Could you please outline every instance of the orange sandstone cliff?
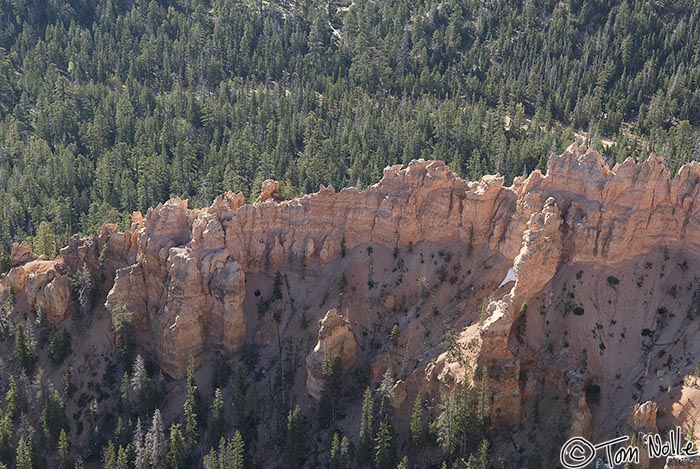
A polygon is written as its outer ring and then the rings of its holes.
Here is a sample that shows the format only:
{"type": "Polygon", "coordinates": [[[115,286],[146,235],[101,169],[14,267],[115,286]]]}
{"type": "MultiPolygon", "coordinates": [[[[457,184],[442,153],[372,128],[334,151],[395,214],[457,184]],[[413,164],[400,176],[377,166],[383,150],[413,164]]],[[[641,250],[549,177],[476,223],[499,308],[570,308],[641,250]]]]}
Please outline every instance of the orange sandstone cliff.
{"type": "MultiPolygon", "coordinates": [[[[362,363],[375,381],[391,373],[398,407],[419,392],[442,396],[463,379],[488,385],[492,428],[517,425],[545,412],[567,414],[565,421],[551,420],[564,435],[607,436],[625,422],[634,430],[684,425],[697,415],[688,405],[696,396],[696,386],[688,379],[699,349],[688,337],[695,330],[700,283],[694,269],[700,267],[700,163],[687,164],[673,177],[659,158],[607,167],[600,154],[573,144],[564,154],[550,157],[546,175],[537,171],[505,188],[502,176],[486,176],[475,182],[461,180],[439,161],[418,161],[385,168],[382,180],[365,190],[321,188],[320,192],[281,202],[277,183],[266,180],[257,203],[247,206],[241,194],[226,193],[204,209],[189,209],[186,200],[174,199],[135,216],[125,233],[107,224],[98,237],[72,239],[56,261],[37,260],[25,244],[13,248],[13,267],[0,287],[30,312],[40,310],[56,325],[75,310],[69,277],[83,266],[104,280],[105,307],[113,313],[124,308],[132,313],[141,346],[153,353],[162,369],[173,378],[184,377],[190,357],[201,365],[213,350],[235,355],[249,345],[281,349],[282,340],[300,333],[294,319],[303,315],[314,332],[299,343],[306,367],[300,382],[312,400],[321,395],[323,362],[339,355],[345,376],[362,363]],[[378,339],[378,330],[396,325],[393,345],[378,339]],[[448,333],[454,339],[448,349],[437,345],[448,333]]],[[[513,447],[525,446],[528,423],[513,433],[513,447]]]]}

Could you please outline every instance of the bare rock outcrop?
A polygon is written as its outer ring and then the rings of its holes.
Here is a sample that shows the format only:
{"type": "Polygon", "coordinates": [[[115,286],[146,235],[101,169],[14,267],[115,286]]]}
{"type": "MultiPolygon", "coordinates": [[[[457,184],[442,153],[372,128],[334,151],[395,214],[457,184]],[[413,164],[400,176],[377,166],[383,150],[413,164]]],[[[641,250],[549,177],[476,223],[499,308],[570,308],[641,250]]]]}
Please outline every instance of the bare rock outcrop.
{"type": "MultiPolygon", "coordinates": [[[[418,160],[385,168],[382,180],[362,191],[351,187],[338,191],[329,187],[291,201],[280,201],[279,185],[273,181],[264,181],[258,204],[246,205],[242,194],[225,193],[206,209],[189,209],[185,200],[174,199],[135,216],[131,227],[122,233],[109,226],[94,240],[75,241],[78,246],[63,254],[71,271],[81,260],[79,247],[87,249],[86,260],[100,256],[107,282],[114,280],[106,304],[110,310],[124,304],[133,314],[143,344],[151,344],[160,363],[171,376],[183,376],[190,356],[198,362],[211,347],[234,353],[242,348],[248,326],[243,309],[246,276],[300,268],[315,273],[354,248],[370,243],[400,249],[423,242],[450,243],[465,247],[483,246],[512,261],[515,281],[509,293],[491,299],[483,324],[460,335],[475,367],[469,373],[487,369],[494,410],[506,424],[516,422],[520,413],[520,356],[511,338],[522,304],[531,300],[565,263],[582,262],[613,265],[660,246],[675,245],[700,254],[700,205],[695,203],[700,193],[700,163],[687,164],[672,178],[662,161],[653,157],[640,164],[630,159],[609,169],[600,154],[576,143],[560,155],[551,157],[545,174],[536,170],[526,179],[518,178],[507,188],[501,176],[486,176],[478,181],[466,181],[452,174],[443,162],[418,160]]],[[[431,371],[446,387],[460,371],[445,355],[431,371]]],[[[319,394],[322,359],[327,352],[310,354],[309,392],[319,394]]],[[[14,271],[15,284],[26,282],[25,273],[14,271]]]]}
{"type": "Polygon", "coordinates": [[[65,319],[69,306],[71,298],[71,289],[70,282],[67,276],[60,275],[56,277],[37,292],[35,302],[35,308],[42,311],[47,321],[52,325],[56,325],[65,319]]]}
{"type": "Polygon", "coordinates": [[[306,358],[307,379],[306,384],[308,393],[316,399],[320,398],[323,387],[323,365],[339,357],[344,374],[354,366],[358,355],[357,343],[349,322],[338,313],[336,309],[330,309],[321,320],[318,336],[318,342],[312,351],[306,358]]]}
{"type": "Polygon", "coordinates": [[[27,241],[24,241],[20,243],[13,243],[11,247],[11,252],[10,256],[11,266],[15,267],[37,259],[38,257],[33,251],[30,245],[27,241]]]}
{"type": "Polygon", "coordinates": [[[50,261],[34,260],[13,268],[0,281],[0,302],[5,304],[9,295],[12,294],[15,303],[20,305],[24,309],[33,314],[40,312],[53,327],[60,323],[68,315],[71,298],[71,287],[69,278],[66,274],[65,267],[61,261],[50,261]]]}
{"type": "MultiPolygon", "coordinates": [[[[131,228],[123,234],[106,227],[97,246],[106,265],[114,270],[114,284],[105,303],[110,310],[125,305],[134,315],[137,330],[153,338],[150,342],[160,363],[171,376],[184,376],[189,356],[199,362],[203,352],[213,347],[232,352],[240,350],[247,332],[243,308],[245,277],[247,273],[272,272],[290,265],[320,266],[341,256],[341,244],[348,250],[369,242],[382,244],[392,248],[427,241],[457,241],[474,245],[488,243],[496,249],[505,236],[516,194],[503,188],[503,178],[490,176],[473,183],[455,177],[442,162],[420,160],[403,167],[399,165],[387,168],[381,181],[362,192],[352,188],[337,192],[331,188],[287,202],[244,205],[242,194],[227,193],[215,200],[210,208],[190,211],[185,200],[174,199],[148,210],[145,216],[135,216],[131,228]]],[[[279,186],[272,181],[263,184],[263,200],[279,200],[279,186]]]]}
{"type": "MultiPolygon", "coordinates": [[[[642,443],[642,451],[640,451],[640,457],[639,466],[645,469],[652,467],[652,462],[649,457],[649,453],[646,449],[646,442],[643,435],[654,434],[659,434],[659,429],[657,423],[658,406],[656,402],[650,401],[635,404],[629,423],[632,431],[636,433],[642,443]]],[[[688,467],[681,464],[680,467],[688,467]]]]}
{"type": "MultiPolygon", "coordinates": [[[[134,314],[134,322],[137,331],[150,333],[154,350],[160,364],[166,372],[175,377],[183,377],[191,356],[198,364],[202,353],[209,347],[220,348],[228,353],[236,353],[242,346],[246,331],[243,307],[245,276],[239,264],[230,258],[224,244],[225,234],[218,218],[207,210],[189,211],[185,200],[175,199],[148,211],[145,221],[132,227],[138,246],[135,264],[117,269],[114,285],[107,298],[106,306],[111,312],[122,306],[134,314]]],[[[224,210],[237,204],[234,198],[220,199],[213,211],[224,210]]]]}
{"type": "Polygon", "coordinates": [[[658,404],[652,401],[646,401],[646,402],[636,404],[630,418],[630,424],[633,430],[637,432],[657,434],[659,431],[657,424],[657,420],[658,404]]]}
{"type": "Polygon", "coordinates": [[[257,199],[255,203],[261,203],[269,201],[274,201],[280,199],[281,197],[279,190],[279,184],[276,180],[268,179],[262,182],[261,193],[257,199]]]}
{"type": "MultiPolygon", "coordinates": [[[[418,160],[385,168],[381,180],[365,189],[322,187],[319,192],[288,201],[281,200],[279,183],[264,180],[257,204],[246,204],[243,194],[230,192],[216,198],[209,208],[190,209],[186,200],[173,199],[134,216],[130,227],[121,233],[116,225],[105,225],[99,235],[90,238],[72,237],[57,261],[38,261],[27,244],[13,246],[12,261],[14,268],[0,280],[0,302],[13,292],[17,304],[34,313],[38,307],[52,324],[58,324],[71,309],[70,275],[84,265],[100,279],[108,311],[126,310],[132,312],[140,345],[151,350],[164,371],[176,378],[184,376],[191,356],[199,364],[213,348],[235,354],[269,317],[248,325],[245,312],[246,280],[280,271],[318,274],[349,251],[368,245],[402,249],[422,243],[448,243],[465,249],[482,248],[507,261],[515,279],[489,298],[483,320],[456,331],[457,342],[464,350],[461,363],[449,352],[422,362],[406,383],[422,381],[424,392],[446,394],[460,378],[477,382],[485,371],[494,421],[507,426],[520,421],[523,411],[523,392],[535,365],[546,369],[550,364],[513,338],[523,303],[532,302],[563,265],[573,263],[614,265],[667,245],[698,254],[700,247],[700,163],[686,164],[672,177],[662,160],[652,157],[640,164],[631,159],[609,168],[600,154],[576,143],[562,154],[550,157],[546,172],[535,171],[526,179],[518,178],[507,188],[502,176],[486,176],[477,181],[466,181],[453,174],[443,162],[418,160]]],[[[350,323],[333,309],[321,321],[318,340],[306,358],[307,390],[312,397],[319,398],[323,385],[323,363],[339,356],[345,373],[356,364],[360,348],[350,323]]],[[[580,385],[568,394],[569,433],[591,433],[595,414],[580,385]]],[[[633,428],[653,428],[651,405],[644,404],[633,414],[633,428]]],[[[395,390],[398,405],[415,391],[401,381],[395,390]]],[[[388,311],[399,305],[402,297],[387,295],[382,306],[388,311]]],[[[551,380],[566,388],[570,383],[554,375],[551,380]]]]}

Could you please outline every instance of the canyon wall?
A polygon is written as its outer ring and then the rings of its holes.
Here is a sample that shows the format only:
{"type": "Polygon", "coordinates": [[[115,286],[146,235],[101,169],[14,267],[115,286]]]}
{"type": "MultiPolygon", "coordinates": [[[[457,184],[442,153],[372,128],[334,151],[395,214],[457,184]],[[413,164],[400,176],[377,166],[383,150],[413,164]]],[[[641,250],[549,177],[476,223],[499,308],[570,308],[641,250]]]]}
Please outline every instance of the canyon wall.
{"type": "MultiPolygon", "coordinates": [[[[461,180],[439,161],[418,161],[385,168],[382,180],[364,191],[323,187],[319,192],[289,201],[281,201],[275,181],[266,181],[257,203],[247,206],[241,194],[226,193],[205,209],[189,209],[186,200],[174,199],[150,209],[144,216],[135,213],[130,229],[119,233],[114,225],[105,225],[100,235],[93,238],[73,237],[56,261],[37,259],[24,245],[15,247],[15,265],[0,286],[5,299],[10,292],[32,312],[41,307],[55,325],[70,312],[70,277],[84,264],[94,277],[102,276],[109,290],[105,306],[111,311],[130,310],[141,342],[150,346],[163,370],[175,378],[184,377],[190,356],[199,363],[207,350],[240,351],[246,340],[247,326],[244,310],[246,276],[264,273],[271,276],[277,271],[318,271],[353,248],[370,243],[398,249],[428,242],[443,242],[465,247],[484,246],[512,260],[515,282],[508,292],[492,295],[483,324],[469,333],[469,342],[480,346],[469,351],[476,368],[487,370],[493,397],[493,411],[504,422],[518,421],[520,411],[519,358],[510,338],[521,307],[551,280],[561,263],[590,262],[611,266],[658,247],[672,245],[700,254],[700,205],[695,204],[700,186],[700,164],[686,165],[672,178],[661,159],[651,158],[641,164],[629,160],[611,169],[606,166],[601,155],[582,146],[572,145],[564,154],[550,157],[546,175],[536,170],[527,179],[517,178],[509,188],[500,176],[486,176],[475,182],[461,180]]],[[[319,395],[318,361],[313,354],[308,360],[316,372],[309,380],[314,395],[319,395]]],[[[448,354],[438,359],[440,369],[451,369],[448,354]]],[[[343,329],[349,343],[353,332],[343,329]]]]}
{"type": "Polygon", "coordinates": [[[106,242],[113,252],[112,244],[128,245],[127,254],[116,257],[133,263],[116,270],[116,276],[106,304],[110,310],[123,306],[134,313],[137,330],[151,333],[159,364],[172,376],[183,377],[190,355],[197,361],[207,347],[216,347],[233,354],[242,348],[246,332],[243,308],[245,275],[258,272],[273,273],[282,269],[322,269],[323,265],[341,256],[342,252],[370,242],[392,248],[433,241],[455,242],[462,244],[487,244],[495,250],[511,244],[506,235],[515,205],[515,192],[504,188],[501,177],[486,177],[478,182],[468,182],[455,177],[442,162],[415,161],[404,168],[397,166],[387,168],[381,181],[362,192],[352,188],[336,192],[330,188],[290,201],[277,202],[270,184],[263,185],[266,190],[255,205],[243,205],[241,195],[227,194],[219,198],[208,208],[190,211],[185,200],[174,199],[149,210],[143,218],[137,216],[129,232],[111,234],[118,237],[117,243],[106,242]]]}

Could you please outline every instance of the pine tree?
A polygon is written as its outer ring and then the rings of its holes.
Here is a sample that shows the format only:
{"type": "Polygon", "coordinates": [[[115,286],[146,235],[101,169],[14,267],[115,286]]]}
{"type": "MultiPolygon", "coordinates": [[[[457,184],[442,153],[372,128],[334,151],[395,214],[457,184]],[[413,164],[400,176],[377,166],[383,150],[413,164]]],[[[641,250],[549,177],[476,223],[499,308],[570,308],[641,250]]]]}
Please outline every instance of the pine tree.
{"type": "Polygon", "coordinates": [[[285,447],[284,452],[286,466],[292,468],[302,467],[305,457],[305,438],[303,429],[303,425],[300,406],[297,404],[294,409],[289,412],[288,419],[285,447]]]}
{"type": "Polygon", "coordinates": [[[134,464],[136,469],[145,469],[148,465],[148,461],[144,444],[144,436],[143,432],[140,418],[138,418],[136,428],[134,434],[134,438],[132,443],[134,450],[134,464]]]}
{"type": "Polygon", "coordinates": [[[488,425],[490,408],[490,399],[488,387],[488,372],[486,366],[482,369],[480,386],[478,395],[477,408],[477,417],[483,433],[485,431],[488,425]]]}
{"type": "Polygon", "coordinates": [[[156,409],[153,415],[151,427],[145,438],[145,452],[148,456],[148,463],[150,468],[155,469],[165,469],[167,460],[166,455],[167,451],[165,438],[163,430],[163,424],[161,414],[159,409],[156,409]]]}
{"type": "Polygon", "coordinates": [[[140,354],[138,354],[134,362],[130,382],[130,400],[136,403],[137,407],[142,406],[144,403],[147,389],[150,385],[150,379],[147,373],[144,360],[140,354]]]}
{"type": "Polygon", "coordinates": [[[119,304],[112,312],[112,322],[114,326],[115,335],[121,361],[125,368],[133,362],[133,354],[135,350],[135,336],[133,320],[133,313],[128,310],[126,304],[119,304]]]}
{"type": "Polygon", "coordinates": [[[389,469],[393,467],[395,456],[395,452],[393,438],[393,429],[387,415],[381,422],[375,440],[375,464],[377,469],[389,469]]]}
{"type": "Polygon", "coordinates": [[[58,444],[58,469],[67,469],[69,465],[69,445],[65,429],[62,428],[60,432],[58,444]]]}
{"type": "Polygon", "coordinates": [[[390,368],[385,371],[381,382],[378,387],[377,392],[380,398],[379,413],[380,416],[384,415],[388,405],[393,401],[394,395],[394,388],[395,382],[394,382],[392,370],[390,368]]]}
{"type": "Polygon", "coordinates": [[[218,449],[210,448],[209,452],[203,459],[203,465],[205,468],[220,469],[224,468],[229,469],[242,469],[244,466],[244,444],[240,432],[236,431],[232,439],[228,441],[223,437],[219,440],[218,449]]]}
{"type": "Polygon", "coordinates": [[[4,414],[0,419],[0,459],[9,461],[14,454],[14,426],[8,414],[4,414]]]}
{"type": "Polygon", "coordinates": [[[398,346],[398,342],[400,337],[400,332],[398,324],[394,324],[390,332],[389,339],[391,343],[394,347],[398,346]]]}
{"type": "Polygon", "coordinates": [[[479,446],[476,459],[477,459],[477,467],[480,469],[488,469],[491,467],[490,458],[490,445],[488,439],[482,439],[482,440],[479,446]]]}
{"type": "Polygon", "coordinates": [[[64,411],[63,403],[57,390],[56,389],[47,401],[43,409],[41,419],[43,432],[47,441],[52,444],[58,440],[61,430],[67,428],[68,426],[67,418],[64,411]]]}
{"type": "Polygon", "coordinates": [[[350,467],[349,454],[349,441],[346,435],[341,439],[340,450],[340,461],[339,468],[344,469],[350,467]]]}
{"type": "Polygon", "coordinates": [[[14,376],[10,376],[8,390],[5,395],[6,409],[6,414],[10,419],[14,421],[19,416],[20,410],[20,405],[21,405],[16,383],[14,376]]]}
{"type": "Polygon", "coordinates": [[[197,386],[194,380],[194,363],[191,357],[190,362],[187,370],[186,397],[183,407],[184,421],[184,433],[185,439],[188,445],[188,450],[191,454],[196,448],[199,435],[196,409],[197,393],[197,386]]]}
{"type": "Polygon", "coordinates": [[[225,438],[221,437],[219,441],[219,445],[218,449],[217,454],[218,463],[219,467],[230,467],[231,463],[230,462],[230,458],[229,445],[225,438]]]}
{"type": "Polygon", "coordinates": [[[31,439],[28,443],[23,436],[19,441],[16,452],[16,469],[33,469],[32,454],[31,439]]]}
{"type": "Polygon", "coordinates": [[[330,454],[330,469],[338,469],[340,466],[340,440],[337,432],[335,432],[333,436],[331,445],[330,454]]]}
{"type": "Polygon", "coordinates": [[[360,464],[367,464],[371,456],[372,444],[374,435],[373,424],[373,400],[370,388],[368,387],[365,391],[363,399],[361,420],[359,433],[357,457],[360,464]]]}
{"type": "Polygon", "coordinates": [[[30,338],[26,332],[24,324],[21,323],[16,325],[15,342],[15,355],[19,360],[24,372],[27,376],[31,376],[33,374],[37,359],[35,342],[30,338]]]}
{"type": "Polygon", "coordinates": [[[220,388],[216,388],[214,395],[214,399],[212,404],[211,415],[212,437],[215,440],[219,438],[223,432],[226,424],[225,422],[224,405],[222,391],[220,388]]]}
{"type": "Polygon", "coordinates": [[[230,469],[243,469],[245,460],[245,445],[240,431],[236,430],[232,439],[229,445],[230,445],[231,458],[230,463],[231,464],[230,469]]]}
{"type": "Polygon", "coordinates": [[[129,453],[128,449],[120,445],[118,449],[117,456],[116,469],[129,469],[129,453]]]}
{"type": "Polygon", "coordinates": [[[168,460],[169,464],[172,469],[178,469],[184,467],[185,461],[185,442],[184,437],[180,429],[180,424],[173,424],[170,429],[170,434],[168,452],[168,460]]]}
{"type": "Polygon", "coordinates": [[[130,383],[128,373],[125,371],[122,377],[119,388],[119,405],[123,413],[128,415],[131,410],[131,404],[129,396],[130,383]]]}
{"type": "Polygon", "coordinates": [[[413,404],[412,414],[410,420],[410,441],[413,448],[420,448],[423,443],[424,432],[423,413],[423,402],[421,396],[418,394],[413,404]]]}
{"type": "Polygon", "coordinates": [[[324,384],[321,394],[319,405],[319,417],[321,425],[324,427],[334,422],[335,418],[335,410],[337,397],[340,393],[341,387],[341,380],[342,364],[340,356],[336,356],[333,360],[328,360],[324,361],[322,368],[324,384]]]}
{"type": "Polygon", "coordinates": [[[214,448],[210,448],[210,450],[208,454],[204,456],[203,461],[203,465],[204,469],[218,469],[219,467],[217,454],[214,448]]]}
{"type": "Polygon", "coordinates": [[[124,429],[124,421],[121,415],[117,417],[117,422],[116,427],[114,431],[114,438],[117,445],[121,445],[124,441],[124,444],[126,441],[124,429]]]}
{"type": "Polygon", "coordinates": [[[114,445],[112,441],[113,440],[109,440],[107,445],[103,448],[102,459],[103,465],[103,469],[116,469],[116,453],[114,445]]]}
{"type": "Polygon", "coordinates": [[[56,257],[57,249],[56,242],[56,238],[52,224],[44,220],[38,226],[34,243],[34,249],[37,254],[46,256],[48,259],[52,259],[56,257]]]}
{"type": "Polygon", "coordinates": [[[73,281],[74,287],[78,294],[78,301],[79,311],[82,317],[87,317],[92,308],[93,292],[94,286],[91,273],[87,267],[86,263],[83,263],[79,270],[76,273],[73,281]]]}
{"type": "Polygon", "coordinates": [[[471,431],[473,424],[473,415],[470,404],[471,394],[471,388],[468,383],[464,382],[456,385],[440,406],[442,410],[435,422],[431,423],[431,430],[436,434],[437,440],[444,451],[450,454],[459,453],[463,453],[467,451],[471,431]]]}

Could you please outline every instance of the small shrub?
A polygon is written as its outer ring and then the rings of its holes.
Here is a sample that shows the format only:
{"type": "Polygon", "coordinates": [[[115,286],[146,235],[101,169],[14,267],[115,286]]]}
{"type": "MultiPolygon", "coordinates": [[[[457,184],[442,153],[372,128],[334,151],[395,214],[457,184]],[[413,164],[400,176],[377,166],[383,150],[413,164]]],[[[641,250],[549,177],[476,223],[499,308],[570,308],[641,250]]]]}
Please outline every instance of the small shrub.
{"type": "Polygon", "coordinates": [[[429,296],[430,292],[430,287],[427,278],[424,276],[420,276],[418,279],[418,287],[420,288],[422,297],[426,297],[429,296]]]}
{"type": "Polygon", "coordinates": [[[397,323],[395,323],[392,328],[389,335],[389,340],[395,348],[398,344],[400,333],[399,327],[397,323]]]}
{"type": "Polygon", "coordinates": [[[272,293],[274,299],[277,300],[282,300],[283,297],[281,288],[283,280],[281,273],[277,271],[274,278],[272,293]]]}
{"type": "Polygon", "coordinates": [[[437,271],[437,275],[439,283],[442,284],[447,280],[447,277],[448,273],[446,268],[443,264],[437,271]]]}
{"type": "Polygon", "coordinates": [[[527,327],[527,303],[523,303],[520,310],[520,314],[518,318],[517,323],[516,336],[519,343],[524,343],[524,338],[526,333],[527,327]]]}
{"type": "Polygon", "coordinates": [[[596,405],[600,402],[601,394],[601,389],[599,385],[595,384],[588,384],[585,388],[585,393],[587,401],[592,404],[596,405]]]}
{"type": "Polygon", "coordinates": [[[70,333],[64,329],[62,333],[56,333],[52,335],[49,344],[49,354],[53,363],[58,365],[62,363],[68,355],[69,356],[72,350],[72,339],[70,333]]]}
{"type": "Polygon", "coordinates": [[[479,326],[481,326],[484,324],[486,317],[486,313],[488,306],[489,302],[488,298],[485,298],[482,302],[479,309],[479,326]]]}

